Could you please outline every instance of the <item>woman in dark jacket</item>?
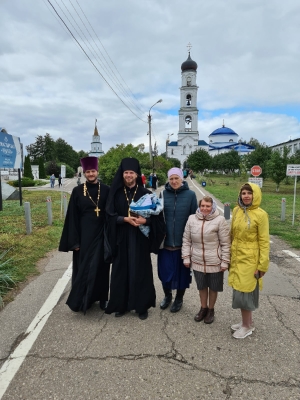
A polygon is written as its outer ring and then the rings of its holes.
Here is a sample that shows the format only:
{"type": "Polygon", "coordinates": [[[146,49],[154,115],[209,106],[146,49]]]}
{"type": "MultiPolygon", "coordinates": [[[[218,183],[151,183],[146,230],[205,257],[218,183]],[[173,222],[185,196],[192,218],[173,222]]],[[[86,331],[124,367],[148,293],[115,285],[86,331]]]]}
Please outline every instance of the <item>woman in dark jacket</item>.
{"type": "Polygon", "coordinates": [[[188,185],[183,179],[183,173],[181,169],[177,168],[173,168],[168,171],[168,182],[165,186],[165,190],[160,194],[163,198],[166,227],[166,235],[164,243],[164,248],[159,251],[158,256],[158,275],[162,283],[165,296],[160,305],[160,309],[166,309],[170,304],[172,300],[172,290],[177,290],[176,296],[171,308],[170,312],[177,312],[181,309],[183,302],[183,298],[186,288],[189,288],[191,281],[190,269],[184,266],[181,255],[182,239],[185,226],[189,216],[196,213],[197,205],[197,201],[195,193],[189,189],[188,185]]]}

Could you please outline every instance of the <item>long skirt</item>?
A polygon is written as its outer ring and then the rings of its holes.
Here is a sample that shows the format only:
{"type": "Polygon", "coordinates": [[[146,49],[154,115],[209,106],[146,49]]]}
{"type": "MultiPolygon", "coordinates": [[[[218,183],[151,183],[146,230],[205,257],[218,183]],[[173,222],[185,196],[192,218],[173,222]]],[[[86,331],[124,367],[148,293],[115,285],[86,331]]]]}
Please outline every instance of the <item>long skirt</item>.
{"type": "Polygon", "coordinates": [[[182,290],[188,288],[190,284],[192,279],[191,272],[190,268],[185,267],[182,260],[181,255],[181,249],[175,250],[173,251],[165,249],[160,249],[158,255],[158,276],[162,283],[163,287],[173,290],[182,290]]]}

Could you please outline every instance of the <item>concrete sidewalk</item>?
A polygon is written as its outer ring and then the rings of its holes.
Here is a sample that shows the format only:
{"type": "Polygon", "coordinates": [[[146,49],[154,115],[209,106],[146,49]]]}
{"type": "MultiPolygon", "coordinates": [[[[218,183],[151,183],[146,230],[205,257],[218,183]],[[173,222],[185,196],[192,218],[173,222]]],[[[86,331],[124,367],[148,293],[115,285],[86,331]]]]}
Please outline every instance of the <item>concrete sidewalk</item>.
{"type": "MultiPolygon", "coordinates": [[[[156,256],[152,256],[158,307],[150,310],[148,319],[142,322],[134,312],[119,318],[104,314],[96,304],[86,315],[71,312],[65,304],[69,289],[69,284],[64,292],[49,319],[3,397],[6,399],[196,399],[300,399],[300,321],[299,302],[300,284],[299,280],[300,262],[300,252],[290,248],[277,238],[272,238],[270,269],[265,278],[265,286],[260,298],[260,308],[254,313],[256,329],[252,335],[243,340],[232,339],[230,325],[240,321],[239,312],[231,309],[231,290],[225,281],[224,292],[219,295],[216,306],[216,318],[213,324],[196,323],[193,318],[200,308],[198,293],[194,282],[186,293],[182,310],[174,315],[168,310],[163,311],[158,308],[163,294],[156,270],[156,256]],[[299,259],[290,255],[295,254],[299,259]]],[[[45,260],[41,275],[27,286],[0,314],[1,337],[0,346],[2,364],[23,337],[22,335],[44,301],[71,261],[71,254],[54,252],[45,260]],[[19,319],[22,324],[17,328],[19,319]]],[[[204,189],[189,180],[190,187],[195,189],[198,198],[204,189]]]]}

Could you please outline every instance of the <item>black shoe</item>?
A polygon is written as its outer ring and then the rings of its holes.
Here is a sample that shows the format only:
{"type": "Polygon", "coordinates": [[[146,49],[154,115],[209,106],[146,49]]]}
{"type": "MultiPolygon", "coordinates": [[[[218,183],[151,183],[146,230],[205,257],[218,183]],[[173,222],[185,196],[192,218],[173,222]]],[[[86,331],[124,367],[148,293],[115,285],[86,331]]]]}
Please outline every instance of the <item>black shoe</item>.
{"type": "Polygon", "coordinates": [[[160,308],[163,310],[167,308],[170,304],[172,300],[172,294],[170,294],[166,296],[160,304],[160,308]]]}
{"type": "Polygon", "coordinates": [[[173,313],[174,313],[178,312],[181,308],[183,304],[183,299],[181,298],[182,299],[178,298],[175,298],[175,299],[171,307],[170,311],[173,313]]]}
{"type": "Polygon", "coordinates": [[[108,301],[102,300],[101,300],[99,304],[101,310],[105,310],[107,307],[108,301]]]}
{"type": "Polygon", "coordinates": [[[115,317],[121,317],[125,315],[126,314],[125,310],[124,312],[117,312],[115,313],[115,317]]]}
{"type": "Polygon", "coordinates": [[[147,311],[143,313],[139,313],[139,319],[144,320],[146,320],[148,317],[148,311],[147,311]]]}

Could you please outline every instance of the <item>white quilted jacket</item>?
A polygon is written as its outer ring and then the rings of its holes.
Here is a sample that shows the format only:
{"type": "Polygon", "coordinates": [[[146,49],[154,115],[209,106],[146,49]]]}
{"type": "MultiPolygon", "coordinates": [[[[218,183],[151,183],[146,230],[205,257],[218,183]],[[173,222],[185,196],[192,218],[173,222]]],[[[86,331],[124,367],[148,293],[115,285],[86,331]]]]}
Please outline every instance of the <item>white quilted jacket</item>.
{"type": "Polygon", "coordinates": [[[212,215],[204,216],[198,208],[196,214],[190,216],[186,224],[183,236],[182,255],[184,263],[191,264],[193,270],[209,273],[219,272],[221,268],[228,268],[230,260],[230,246],[231,242],[230,235],[230,226],[223,216],[219,215],[219,211],[217,209],[212,215]]]}

